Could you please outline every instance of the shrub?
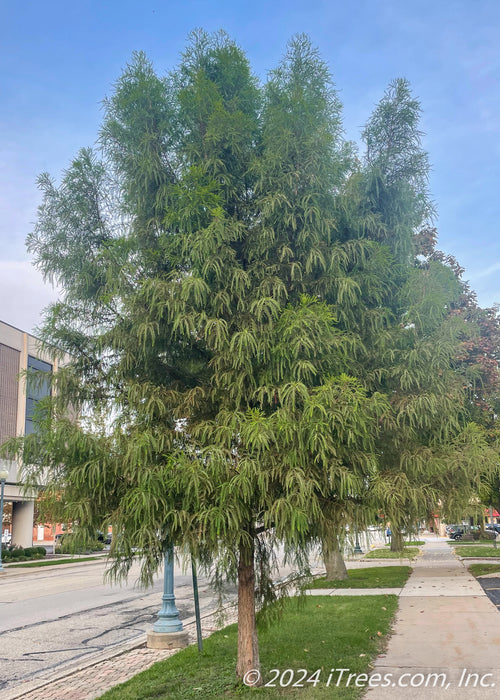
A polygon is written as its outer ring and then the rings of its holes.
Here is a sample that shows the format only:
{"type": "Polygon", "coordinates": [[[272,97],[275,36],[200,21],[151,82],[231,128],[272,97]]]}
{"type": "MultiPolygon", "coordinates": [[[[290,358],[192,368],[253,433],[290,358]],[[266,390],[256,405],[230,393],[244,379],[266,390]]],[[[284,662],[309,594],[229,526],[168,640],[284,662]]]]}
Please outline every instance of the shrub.
{"type": "Polygon", "coordinates": [[[60,552],[63,554],[78,553],[78,551],[74,542],[73,537],[70,533],[61,538],[60,552]]]}
{"type": "Polygon", "coordinates": [[[95,551],[100,551],[104,549],[104,544],[96,540],[89,542],[84,546],[76,543],[71,533],[68,533],[63,540],[60,549],[60,554],[80,554],[89,553],[95,551]]]}
{"type": "Polygon", "coordinates": [[[37,546],[25,548],[14,546],[9,548],[2,552],[2,557],[3,561],[26,561],[32,559],[36,560],[44,558],[46,555],[45,547],[37,546]]]}

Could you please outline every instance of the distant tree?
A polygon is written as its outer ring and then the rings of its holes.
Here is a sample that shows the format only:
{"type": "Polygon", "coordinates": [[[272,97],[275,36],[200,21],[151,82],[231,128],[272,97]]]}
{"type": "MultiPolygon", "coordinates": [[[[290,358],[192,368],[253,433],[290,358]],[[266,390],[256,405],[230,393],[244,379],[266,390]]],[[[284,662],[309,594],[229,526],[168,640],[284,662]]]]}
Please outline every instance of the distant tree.
{"type": "Polygon", "coordinates": [[[481,427],[484,440],[489,448],[489,454],[494,463],[489,465],[476,486],[478,492],[462,507],[462,511],[450,512],[448,517],[455,519],[458,512],[459,517],[466,512],[477,512],[480,503],[500,507],[500,486],[498,455],[500,440],[498,417],[500,410],[500,319],[497,306],[484,309],[478,306],[476,294],[463,278],[465,271],[453,255],[446,255],[437,249],[437,231],[430,227],[424,227],[416,237],[417,253],[423,258],[446,265],[454,274],[460,288],[460,296],[458,302],[450,306],[450,315],[460,318],[463,325],[462,341],[459,347],[455,363],[455,367],[462,380],[464,395],[464,404],[468,418],[481,427]]]}
{"type": "Polygon", "coordinates": [[[363,136],[366,145],[365,160],[366,196],[371,210],[380,216],[379,239],[391,249],[396,261],[411,265],[414,251],[414,234],[433,215],[433,205],[429,198],[428,183],[430,168],[428,156],[421,144],[422,133],[419,127],[421,108],[419,102],[411,94],[409,83],[404,79],[396,79],[390,84],[364,129],[363,136]]]}
{"type": "Polygon", "coordinates": [[[345,328],[358,333],[364,352],[359,355],[359,365],[350,370],[355,376],[364,377],[367,389],[385,393],[390,405],[378,432],[378,469],[372,484],[371,497],[390,522],[392,531],[391,548],[399,551],[402,546],[401,530],[411,531],[419,520],[427,517],[438,509],[457,512],[467,504],[492,469],[497,456],[481,427],[472,423],[476,416],[464,382],[460,357],[476,332],[474,324],[463,319],[457,311],[463,301],[465,289],[455,262],[436,251],[436,232],[430,225],[433,209],[428,192],[429,161],[421,146],[420,105],[412,96],[407,81],[397,79],[389,87],[364,129],[366,153],[363,165],[349,179],[339,201],[343,235],[346,240],[364,237],[378,246],[379,252],[371,257],[380,264],[361,271],[360,276],[379,289],[377,296],[364,293],[359,304],[345,318],[345,328]]]}

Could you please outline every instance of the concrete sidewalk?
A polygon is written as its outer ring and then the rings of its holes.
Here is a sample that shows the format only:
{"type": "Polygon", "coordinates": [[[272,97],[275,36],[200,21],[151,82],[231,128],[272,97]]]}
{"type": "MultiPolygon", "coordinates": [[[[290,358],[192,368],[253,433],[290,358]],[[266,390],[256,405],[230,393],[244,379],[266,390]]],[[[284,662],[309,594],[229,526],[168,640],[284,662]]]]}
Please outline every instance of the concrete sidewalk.
{"type": "Polygon", "coordinates": [[[433,539],[428,541],[421,556],[413,564],[413,572],[401,593],[396,621],[386,652],[376,659],[371,675],[380,674],[377,687],[370,688],[365,695],[366,700],[381,700],[386,697],[431,700],[448,697],[484,700],[500,697],[500,614],[479,585],[443,538],[440,542],[433,539]]]}

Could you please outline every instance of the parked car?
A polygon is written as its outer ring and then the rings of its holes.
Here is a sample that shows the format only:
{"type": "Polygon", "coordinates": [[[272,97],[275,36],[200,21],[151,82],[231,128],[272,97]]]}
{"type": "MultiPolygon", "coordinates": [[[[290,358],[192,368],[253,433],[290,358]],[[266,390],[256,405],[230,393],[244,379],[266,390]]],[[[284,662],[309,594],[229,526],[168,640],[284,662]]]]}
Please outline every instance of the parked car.
{"type": "Polygon", "coordinates": [[[100,531],[98,531],[97,538],[98,541],[103,543],[107,545],[111,544],[112,538],[112,533],[107,533],[105,534],[100,531]]]}
{"type": "Polygon", "coordinates": [[[462,535],[464,534],[465,530],[464,526],[461,524],[452,524],[454,525],[450,525],[446,526],[446,532],[450,537],[455,533],[459,531],[460,531],[462,535]]]}
{"type": "Polygon", "coordinates": [[[7,530],[3,532],[2,537],[1,543],[7,545],[9,545],[11,542],[11,533],[7,530]]]}
{"type": "Polygon", "coordinates": [[[500,534],[500,524],[488,524],[485,526],[485,530],[490,532],[493,533],[500,534]]]}

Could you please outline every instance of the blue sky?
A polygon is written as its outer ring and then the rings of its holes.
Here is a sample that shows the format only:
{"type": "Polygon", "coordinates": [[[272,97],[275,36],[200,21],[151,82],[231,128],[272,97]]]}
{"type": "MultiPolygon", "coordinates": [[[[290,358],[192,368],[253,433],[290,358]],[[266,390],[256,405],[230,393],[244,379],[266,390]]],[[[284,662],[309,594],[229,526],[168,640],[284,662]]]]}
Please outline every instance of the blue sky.
{"type": "Polygon", "coordinates": [[[351,0],[350,4],[337,0],[169,1],[151,0],[25,1],[3,0],[0,46],[0,319],[29,331],[40,322],[40,311],[55,295],[31,266],[23,244],[34,223],[39,198],[35,178],[44,170],[57,179],[81,146],[93,145],[102,116],[101,103],[135,50],[144,50],[161,74],[175,67],[190,31],[198,26],[210,31],[224,28],[247,53],[255,73],[263,80],[282,55],[288,39],[297,32],[308,33],[329,65],[343,105],[346,136],[354,141],[391,79],[406,76],[423,107],[424,147],[428,150],[433,169],[430,186],[438,211],[439,246],[459,259],[483,307],[500,300],[500,191],[500,3],[496,0],[412,0],[351,0]]]}

